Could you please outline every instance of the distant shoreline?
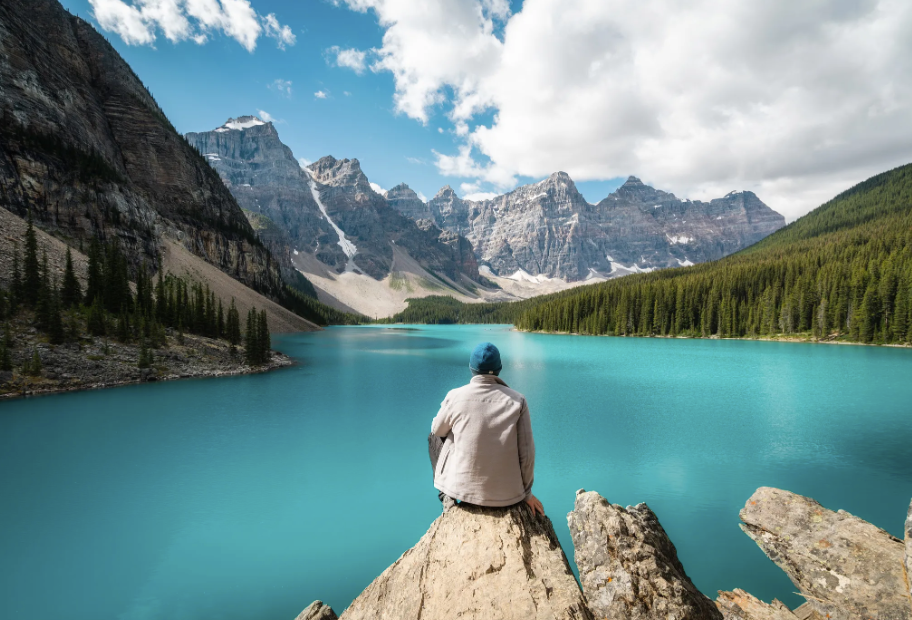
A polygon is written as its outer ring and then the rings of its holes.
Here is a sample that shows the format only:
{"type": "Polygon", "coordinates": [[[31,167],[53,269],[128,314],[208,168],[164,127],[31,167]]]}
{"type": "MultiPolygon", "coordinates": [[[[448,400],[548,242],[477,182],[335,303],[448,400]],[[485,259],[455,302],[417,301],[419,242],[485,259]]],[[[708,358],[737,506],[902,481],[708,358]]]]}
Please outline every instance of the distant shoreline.
{"type": "Polygon", "coordinates": [[[519,329],[514,326],[513,331],[532,334],[555,335],[562,335],[596,337],[623,338],[659,339],[708,340],[754,341],[759,342],[780,342],[814,344],[841,345],[894,348],[903,348],[908,349],[912,348],[912,344],[887,344],[869,343],[835,340],[822,340],[814,338],[786,337],[776,338],[723,337],[713,336],[708,337],[686,336],[654,336],[595,334],[586,334],[571,332],[563,332],[519,329]]]}

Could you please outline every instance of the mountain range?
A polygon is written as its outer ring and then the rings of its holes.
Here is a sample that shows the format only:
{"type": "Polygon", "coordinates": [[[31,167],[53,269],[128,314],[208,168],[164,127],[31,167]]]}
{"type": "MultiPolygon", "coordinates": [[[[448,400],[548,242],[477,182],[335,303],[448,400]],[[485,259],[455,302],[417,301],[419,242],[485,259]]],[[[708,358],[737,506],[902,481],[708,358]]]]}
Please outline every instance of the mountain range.
{"type": "Polygon", "coordinates": [[[241,116],[210,131],[186,134],[187,140],[211,163],[251,220],[258,222],[262,239],[288,270],[291,266],[315,285],[321,300],[341,308],[351,308],[372,315],[402,310],[406,298],[445,293],[466,301],[516,299],[619,276],[713,260],[747,247],[783,226],[785,220],[752,193],[736,191],[708,202],[684,200],[646,185],[634,176],[597,205],[586,202],[567,173],[557,172],[538,182],[486,201],[463,200],[447,185],[426,203],[405,182],[378,194],[356,159],[325,157],[302,169],[291,150],[281,142],[274,125],[255,116],[241,116]]]}

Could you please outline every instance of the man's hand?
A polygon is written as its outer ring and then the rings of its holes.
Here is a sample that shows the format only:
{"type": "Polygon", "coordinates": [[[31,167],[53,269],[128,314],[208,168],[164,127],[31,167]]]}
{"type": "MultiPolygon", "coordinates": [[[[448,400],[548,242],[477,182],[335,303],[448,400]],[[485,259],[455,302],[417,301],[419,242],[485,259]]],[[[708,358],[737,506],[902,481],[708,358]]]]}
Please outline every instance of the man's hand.
{"type": "Polygon", "coordinates": [[[542,503],[532,494],[530,493],[524,501],[529,507],[532,511],[534,516],[538,515],[543,516],[545,515],[542,503]]]}

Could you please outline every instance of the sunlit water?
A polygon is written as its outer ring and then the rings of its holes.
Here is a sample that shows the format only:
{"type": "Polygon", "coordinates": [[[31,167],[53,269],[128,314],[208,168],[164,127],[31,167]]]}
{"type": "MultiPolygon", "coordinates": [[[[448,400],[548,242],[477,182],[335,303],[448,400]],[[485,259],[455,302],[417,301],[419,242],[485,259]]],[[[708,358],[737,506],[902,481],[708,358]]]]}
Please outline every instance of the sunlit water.
{"type": "Polygon", "coordinates": [[[766,600],[777,597],[793,605],[800,602],[790,582],[738,528],[738,511],[757,486],[776,486],[813,497],[829,508],[842,508],[899,535],[912,490],[912,350],[757,342],[605,338],[529,335],[487,325],[408,330],[364,327],[274,338],[276,346],[298,360],[297,367],[257,376],[153,384],[0,403],[0,617],[14,619],[236,619],[289,620],[317,598],[342,611],[369,582],[419,539],[440,511],[425,450],[430,421],[446,392],[468,380],[467,359],[475,343],[489,339],[500,346],[506,366],[501,377],[529,398],[538,456],[535,487],[570,558],[573,552],[566,521],[577,488],[598,491],[615,504],[649,503],[674,541],[686,570],[700,589],[714,598],[716,590],[741,587],[766,600]]]}

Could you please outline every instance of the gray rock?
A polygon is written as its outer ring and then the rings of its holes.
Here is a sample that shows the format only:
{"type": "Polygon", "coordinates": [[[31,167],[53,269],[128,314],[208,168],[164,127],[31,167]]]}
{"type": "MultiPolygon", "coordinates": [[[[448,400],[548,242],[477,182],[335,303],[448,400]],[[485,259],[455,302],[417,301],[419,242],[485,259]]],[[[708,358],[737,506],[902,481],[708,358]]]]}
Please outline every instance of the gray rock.
{"type": "Polygon", "coordinates": [[[905,565],[907,582],[910,592],[910,597],[912,597],[912,503],[911,501],[905,524],[905,565]]]}
{"type": "Polygon", "coordinates": [[[410,188],[407,184],[401,183],[388,190],[385,194],[386,201],[395,209],[407,217],[413,220],[418,220],[425,219],[432,220],[434,219],[430,208],[428,204],[422,201],[415,191],[410,188]]]}
{"type": "Polygon", "coordinates": [[[326,605],[321,601],[317,600],[312,603],[299,614],[294,620],[338,620],[338,617],[330,606],[326,605]]]}
{"type": "Polygon", "coordinates": [[[180,238],[186,249],[256,290],[274,290],[280,285],[278,268],[259,242],[237,203],[204,159],[176,132],[157,103],[127,63],[91,24],[67,12],[56,0],[4,0],[0,5],[0,185],[3,189],[2,207],[24,218],[31,209],[37,227],[78,245],[96,237],[118,240],[134,267],[144,262],[157,268],[165,237],[180,238]]]}
{"type": "Polygon", "coordinates": [[[644,504],[626,508],[611,504],[597,493],[580,490],[577,494],[574,511],[568,513],[568,523],[574,544],[576,564],[589,607],[595,617],[614,620],[629,619],[721,619],[722,615],[713,602],[699,591],[689,579],[677,557],[676,550],[653,512],[644,504]]]}
{"type": "Polygon", "coordinates": [[[648,269],[678,266],[717,259],[755,243],[784,225],[784,218],[768,207],[751,192],[732,192],[722,198],[704,202],[677,199],[673,194],[653,189],[634,177],[596,205],[586,202],[567,173],[557,172],[541,182],[520,187],[510,193],[480,202],[461,200],[448,185],[428,203],[438,227],[465,235],[474,246],[477,260],[500,276],[510,276],[520,269],[530,274],[581,280],[593,275],[614,277],[648,269]]]}
{"type": "Polygon", "coordinates": [[[741,512],[742,528],[777,565],[784,570],[815,610],[822,616],[838,620],[854,618],[871,618],[905,620],[912,618],[912,603],[903,570],[903,543],[883,530],[846,512],[828,510],[813,500],[784,490],[762,487],[753,494],[741,512]]]}
{"type": "Polygon", "coordinates": [[[341,616],[343,620],[402,620],[473,619],[526,620],[593,619],[556,537],[550,520],[545,517],[535,518],[525,505],[506,508],[486,508],[461,504],[441,515],[414,548],[407,551],[366,588],[341,616]]]}
{"type": "Polygon", "coordinates": [[[780,601],[774,599],[772,603],[767,604],[739,588],[731,592],[720,591],[716,603],[725,620],[799,620],[799,617],[780,601]]]}

